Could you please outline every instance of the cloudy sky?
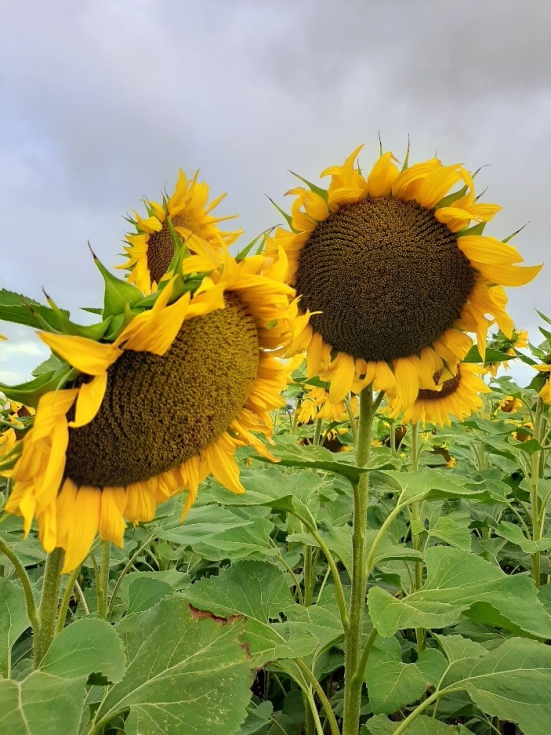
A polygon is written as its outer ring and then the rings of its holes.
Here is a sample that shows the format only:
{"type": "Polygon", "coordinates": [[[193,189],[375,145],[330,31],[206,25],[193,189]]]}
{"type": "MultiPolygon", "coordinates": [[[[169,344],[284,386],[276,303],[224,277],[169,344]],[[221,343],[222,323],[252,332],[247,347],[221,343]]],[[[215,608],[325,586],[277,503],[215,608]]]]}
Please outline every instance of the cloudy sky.
{"type": "MultiPolygon", "coordinates": [[[[386,147],[402,158],[409,134],[412,144],[412,162],[438,154],[445,163],[463,162],[470,170],[486,164],[478,179],[488,191],[484,199],[504,206],[486,233],[503,238],[529,221],[530,225],[514,240],[529,264],[549,261],[534,285],[510,291],[510,310],[519,327],[537,329],[536,308],[551,314],[549,218],[551,141],[551,3],[547,0],[467,0],[457,3],[430,0],[88,0],[1,0],[0,57],[0,285],[40,300],[42,287],[77,318],[79,306],[100,306],[102,281],[88,254],[87,239],[105,264],[117,264],[125,227],[123,215],[175,182],[178,166],[191,174],[198,168],[214,195],[229,193],[217,212],[240,214],[239,223],[250,238],[279,221],[265,193],[282,203],[284,192],[294,184],[287,168],[313,179],[328,165],[340,162],[363,141],[362,167],[367,170],[378,153],[378,130],[386,147]]],[[[0,344],[0,382],[24,381],[46,352],[32,331],[2,324],[0,329],[11,341],[0,344]]]]}

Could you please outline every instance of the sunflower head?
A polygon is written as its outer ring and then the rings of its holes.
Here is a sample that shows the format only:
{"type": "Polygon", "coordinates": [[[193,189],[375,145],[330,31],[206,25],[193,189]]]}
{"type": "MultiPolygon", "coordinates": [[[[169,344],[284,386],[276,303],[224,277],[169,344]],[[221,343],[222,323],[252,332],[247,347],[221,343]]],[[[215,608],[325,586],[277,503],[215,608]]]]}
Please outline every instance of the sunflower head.
{"type": "Polygon", "coordinates": [[[462,421],[480,408],[484,402],[479,394],[491,392],[489,388],[481,378],[485,371],[481,367],[471,363],[462,363],[456,367],[455,375],[442,381],[442,376],[438,373],[433,376],[433,389],[423,389],[419,390],[416,400],[409,406],[402,404],[398,396],[389,399],[390,413],[395,416],[402,412],[401,423],[429,423],[441,426],[450,425],[452,416],[462,421]]]}
{"type": "Polygon", "coordinates": [[[401,402],[411,405],[420,390],[433,390],[432,375],[445,369],[453,374],[472,343],[465,332],[476,332],[480,351],[484,349],[487,329],[494,322],[512,339],[512,322],[505,310],[507,299],[502,286],[525,284],[537,275],[540,266],[524,268],[515,265],[522,260],[515,247],[482,234],[485,225],[501,209],[498,205],[477,203],[472,177],[461,164],[443,165],[437,158],[399,169],[392,153],[383,153],[366,177],[355,164],[359,148],[340,166],[329,167],[321,175],[330,178],[327,190],[306,181],[308,188],[298,187],[287,192],[295,196],[288,219],[290,230],[278,228],[268,247],[284,247],[289,258],[287,281],[296,287],[302,310],[313,313],[301,343],[306,344],[309,374],[330,381],[329,400],[337,403],[350,389],[357,391],[371,383],[378,389],[399,393],[401,402]]]}
{"type": "Polygon", "coordinates": [[[225,247],[236,241],[242,231],[224,231],[219,228],[219,223],[237,216],[215,217],[211,213],[226,195],[222,195],[208,204],[209,188],[204,182],[198,182],[197,173],[190,181],[181,169],[173,194],[163,196],[161,203],[145,200],[146,216],[142,217],[136,211],[130,221],[134,231],[125,236],[128,244],[124,248],[128,261],[116,267],[128,270],[127,279],[146,294],[155,290],[174,264],[175,248],[181,241],[189,252],[203,256],[208,262],[211,269],[221,264],[225,247]]]}
{"type": "Polygon", "coordinates": [[[186,263],[187,278],[178,275],[161,283],[157,292],[130,307],[126,303],[122,320],[112,317],[119,327],[102,340],[54,333],[39,334],[58,359],[69,367],[66,380],[40,396],[33,426],[23,439],[21,456],[13,470],[14,487],[5,509],[23,516],[25,533],[36,517],[41,541],[48,552],[59,546],[65,550],[64,572],[72,569],[84,560],[96,535],[122,546],[125,523],[152,520],[157,504],[177,492],[188,491],[184,512],[194,503],[200,481],[211,473],[232,492],[244,492],[233,455],[239,446],[251,445],[267,457],[271,456],[259,436],[271,434],[271,411],[285,404],[280,394],[294,365],[280,357],[294,336],[296,308],[293,289],[281,281],[282,265],[262,255],[236,262],[227,252],[223,264],[195,283],[207,266],[200,256],[191,256],[186,263]]]}

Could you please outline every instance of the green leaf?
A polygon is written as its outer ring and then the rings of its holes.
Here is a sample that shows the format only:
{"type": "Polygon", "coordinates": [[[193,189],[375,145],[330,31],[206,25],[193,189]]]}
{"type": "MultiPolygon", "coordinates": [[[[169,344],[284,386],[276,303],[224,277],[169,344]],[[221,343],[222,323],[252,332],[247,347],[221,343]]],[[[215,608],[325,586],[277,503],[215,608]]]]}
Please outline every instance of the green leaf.
{"type": "Polygon", "coordinates": [[[547,551],[551,546],[551,537],[548,535],[538,541],[528,540],[519,526],[509,522],[502,521],[495,530],[496,535],[500,536],[510,542],[520,547],[523,552],[531,554],[541,551],[547,551]]]}
{"type": "Polygon", "coordinates": [[[128,614],[142,612],[152,607],[165,597],[173,594],[173,589],[171,585],[159,579],[139,577],[130,581],[129,588],[129,597],[128,614]]]}
{"type": "Polygon", "coordinates": [[[506,575],[496,566],[473,554],[452,547],[434,546],[426,551],[427,579],[423,588],[401,599],[397,599],[379,587],[372,587],[368,596],[370,613],[374,626],[382,636],[389,637],[400,629],[421,627],[429,629],[442,628],[457,623],[462,614],[472,614],[477,621],[505,627],[517,633],[521,631],[546,638],[551,637],[551,620],[537,596],[533,582],[526,574],[506,575]]]}
{"type": "Polygon", "coordinates": [[[505,362],[515,359],[515,357],[491,348],[486,348],[484,361],[483,361],[477,346],[475,344],[469,351],[463,361],[467,363],[479,363],[486,362],[484,363],[505,362]]]}
{"type": "Polygon", "coordinates": [[[105,285],[104,297],[103,318],[113,316],[124,313],[126,304],[133,306],[143,299],[143,295],[140,290],[126,280],[118,278],[113,274],[104,266],[92,251],[94,262],[103,277],[105,285]]]}
{"type": "Polygon", "coordinates": [[[454,547],[467,551],[471,550],[472,537],[468,525],[470,518],[464,520],[464,522],[460,522],[451,516],[441,516],[429,530],[428,535],[438,539],[454,547]]]}
{"type": "MultiPolygon", "coordinates": [[[[310,445],[306,446],[280,443],[270,448],[270,452],[279,459],[278,464],[282,466],[297,467],[311,469],[318,469],[339,474],[345,477],[353,484],[357,484],[361,475],[369,469],[357,467],[344,461],[337,461],[334,454],[323,447],[310,445]]],[[[259,455],[254,458],[264,462],[271,461],[259,455]]],[[[338,457],[343,459],[342,454],[338,457]]]]}
{"type": "Polygon", "coordinates": [[[11,669],[11,650],[15,642],[24,631],[28,628],[30,624],[27,616],[25,598],[22,588],[17,584],[8,579],[0,579],[0,677],[9,678],[11,669]]]}
{"type": "Polygon", "coordinates": [[[470,500],[489,503],[504,501],[504,497],[494,486],[486,484],[483,480],[475,480],[446,471],[425,468],[414,472],[402,472],[390,470],[379,470],[373,473],[373,481],[383,483],[400,494],[398,501],[400,505],[406,505],[416,501],[425,500],[441,500],[460,497],[470,500]]]}
{"type": "Polygon", "coordinates": [[[125,670],[125,659],[122,643],[114,627],[101,618],[85,617],[77,620],[63,629],[54,639],[40,666],[42,672],[66,679],[75,679],[79,677],[86,677],[94,673],[101,674],[111,682],[115,683],[121,680],[125,670]]]}
{"type": "MultiPolygon", "coordinates": [[[[23,295],[4,289],[0,289],[0,319],[2,320],[27,326],[37,329],[51,331],[61,331],[58,316],[52,309],[23,295]]],[[[68,318],[69,312],[64,310],[63,314],[68,318]]]]}
{"type": "Polygon", "coordinates": [[[272,555],[278,552],[269,541],[274,524],[266,518],[251,514],[247,516],[238,509],[221,508],[214,505],[192,508],[186,518],[185,523],[181,524],[178,519],[169,525],[158,530],[158,537],[185,547],[190,546],[195,553],[209,559],[219,561],[223,559],[238,559],[255,554],[272,555]]]}
{"type": "Polygon", "coordinates": [[[77,735],[86,693],[85,679],[69,680],[53,676],[36,670],[20,683],[10,680],[0,680],[0,732],[12,735],[77,735]]]}
{"type": "Polygon", "coordinates": [[[365,680],[367,684],[370,704],[375,714],[390,714],[406,705],[416,701],[440,680],[447,667],[446,657],[438,650],[429,648],[424,650],[416,663],[402,663],[400,642],[393,637],[388,639],[377,638],[371,651],[365,673],[365,680]]]}
{"type": "Polygon", "coordinates": [[[55,390],[73,376],[77,375],[79,371],[74,371],[71,367],[65,363],[61,363],[59,369],[55,371],[49,371],[40,373],[37,377],[30,381],[13,386],[8,386],[0,383],[0,389],[8,399],[20,402],[28,406],[37,408],[40,397],[46,393],[55,390]]]}
{"type": "Polygon", "coordinates": [[[204,578],[182,593],[185,599],[193,606],[224,618],[240,615],[247,618],[245,637],[249,645],[250,652],[256,666],[280,658],[293,658],[306,655],[314,650],[318,642],[308,630],[308,626],[298,622],[278,623],[271,623],[272,620],[278,620],[281,612],[294,604],[285,576],[278,568],[269,563],[243,560],[226,569],[221,570],[218,576],[204,578]]]}
{"type": "Polygon", "coordinates": [[[309,471],[298,471],[291,474],[286,474],[276,466],[265,469],[244,470],[241,474],[240,479],[246,490],[246,494],[238,495],[228,493],[227,489],[213,482],[208,492],[208,496],[225,506],[267,506],[275,509],[286,510],[292,510],[296,508],[307,507],[314,513],[320,505],[319,495],[322,490],[326,493],[331,492],[329,482],[316,473],[309,471]]]}
{"type": "Polygon", "coordinates": [[[463,659],[452,663],[443,683],[445,687],[463,687],[478,707],[488,715],[517,723],[524,735],[540,735],[551,730],[551,647],[532,640],[513,638],[507,640],[500,646],[489,652],[486,656],[472,659],[463,659]]]}
{"type": "Polygon", "coordinates": [[[315,604],[307,607],[297,604],[285,609],[285,614],[288,620],[307,624],[309,630],[319,641],[318,655],[343,639],[343,629],[336,597],[334,586],[326,586],[322,599],[315,604]]]}
{"type": "Polygon", "coordinates": [[[130,616],[115,627],[123,642],[128,662],[126,673],[122,681],[114,686],[100,706],[96,716],[96,722],[102,720],[106,722],[117,713],[126,709],[131,710],[124,727],[127,735],[180,735],[188,730],[192,722],[195,735],[232,735],[246,716],[246,708],[250,697],[251,665],[241,639],[244,624],[240,621],[224,624],[218,621],[193,616],[186,604],[178,599],[169,597],[145,612],[130,616]]]}

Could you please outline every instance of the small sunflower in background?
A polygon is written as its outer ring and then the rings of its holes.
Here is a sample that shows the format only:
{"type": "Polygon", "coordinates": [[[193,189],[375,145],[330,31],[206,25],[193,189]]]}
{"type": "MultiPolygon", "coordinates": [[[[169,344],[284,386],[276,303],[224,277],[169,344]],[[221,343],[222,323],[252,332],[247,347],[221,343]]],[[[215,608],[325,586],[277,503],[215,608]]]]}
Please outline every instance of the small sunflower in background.
{"type": "Polygon", "coordinates": [[[24,432],[35,413],[34,409],[15,401],[9,401],[3,398],[0,393],[0,476],[10,476],[11,472],[3,467],[4,463],[10,464],[10,457],[17,444],[22,438],[24,432]]]}
{"type": "MultiPolygon", "coordinates": [[[[294,290],[280,279],[285,266],[261,255],[236,262],[226,251],[222,265],[200,280],[200,286],[179,274],[162,282],[157,292],[130,305],[128,301],[114,299],[113,303],[124,303],[124,312],[109,315],[120,327],[104,341],[72,334],[40,333],[40,337],[69,369],[67,382],[40,395],[33,425],[22,441],[22,454],[12,470],[14,485],[5,510],[23,517],[25,535],[36,518],[40,540],[48,553],[59,547],[65,549],[64,573],[72,570],[84,560],[96,535],[122,547],[126,519],[134,523],[153,519],[157,503],[187,489],[184,514],[194,502],[200,482],[210,473],[233,493],[244,492],[234,454],[237,447],[250,445],[266,456],[270,456],[259,435],[271,435],[271,410],[285,405],[280,393],[287,382],[294,363],[280,358],[296,332],[294,290]]],[[[109,277],[110,293],[118,288],[128,294],[129,283],[109,277]]],[[[206,267],[200,256],[191,256],[202,270],[206,267]]]]}
{"type": "Polygon", "coordinates": [[[506,397],[500,400],[498,404],[499,410],[505,413],[514,413],[521,409],[523,405],[521,400],[511,395],[507,395],[506,397]]]}
{"type": "Polygon", "coordinates": [[[191,253],[198,254],[208,261],[211,269],[221,264],[225,248],[236,241],[242,231],[227,232],[219,229],[219,223],[237,217],[237,215],[215,218],[211,213],[224,198],[225,193],[208,204],[209,188],[206,183],[197,181],[198,171],[190,181],[181,169],[178,180],[172,196],[164,196],[161,203],[145,201],[147,216],[143,217],[136,212],[130,221],[136,231],[125,235],[128,245],[124,247],[128,260],[116,268],[128,270],[127,280],[146,294],[156,290],[161,279],[167,272],[174,255],[173,231],[182,238],[191,253]]]}
{"type": "Polygon", "coordinates": [[[542,364],[540,365],[533,365],[534,369],[535,369],[544,374],[545,381],[542,388],[539,390],[538,394],[542,399],[546,403],[551,405],[551,364],[542,364]]]}
{"type": "MultiPolygon", "coordinates": [[[[518,354],[517,350],[528,348],[529,342],[527,330],[520,330],[514,329],[510,339],[501,330],[488,342],[487,347],[494,350],[499,351],[514,358],[518,354]]],[[[500,362],[489,362],[485,363],[486,370],[491,376],[495,378],[500,367],[504,367],[505,371],[509,369],[509,360],[504,360],[500,362]]]]}
{"type": "Polygon", "coordinates": [[[398,393],[402,404],[411,405],[421,389],[435,392],[434,375],[440,384],[453,378],[472,343],[466,332],[476,332],[480,352],[484,351],[488,327],[495,321],[509,338],[513,335],[513,322],[505,310],[507,299],[503,286],[525,285],[537,275],[541,266],[519,267],[522,258],[514,246],[482,234],[485,225],[501,208],[497,205],[477,202],[472,175],[460,164],[444,165],[436,158],[399,169],[391,152],[382,153],[366,177],[355,164],[361,145],[339,166],[331,166],[321,174],[330,178],[327,190],[304,180],[308,188],[297,187],[287,192],[295,196],[288,219],[290,229],[278,228],[268,243],[268,248],[284,247],[289,259],[287,279],[301,297],[300,308],[312,314],[300,342],[306,346],[308,373],[330,381],[329,401],[340,402],[350,390],[357,392],[371,383],[378,390],[398,393]]]}
{"type": "MultiPolygon", "coordinates": [[[[297,409],[297,418],[300,423],[307,423],[316,419],[324,419],[337,422],[348,420],[349,416],[348,410],[344,402],[332,403],[328,402],[328,391],[323,387],[304,385],[305,390],[300,405],[297,409]]],[[[356,395],[352,395],[350,402],[350,408],[354,415],[358,413],[358,400],[356,395]]]]}
{"type": "Polygon", "coordinates": [[[484,382],[481,377],[485,372],[483,368],[475,364],[469,363],[462,363],[456,367],[456,375],[438,384],[439,375],[435,376],[433,390],[423,388],[419,390],[416,400],[410,406],[404,406],[397,396],[389,398],[389,408],[391,415],[395,416],[402,413],[401,423],[429,423],[441,426],[450,425],[452,416],[462,421],[480,408],[483,403],[480,393],[489,393],[490,389],[484,382]]]}

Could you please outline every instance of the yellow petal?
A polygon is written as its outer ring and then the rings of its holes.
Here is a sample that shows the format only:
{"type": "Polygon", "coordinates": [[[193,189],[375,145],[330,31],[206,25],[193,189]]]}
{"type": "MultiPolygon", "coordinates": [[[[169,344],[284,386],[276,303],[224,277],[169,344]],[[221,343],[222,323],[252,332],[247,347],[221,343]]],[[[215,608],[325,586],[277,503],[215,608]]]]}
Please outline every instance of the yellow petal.
{"type": "Polygon", "coordinates": [[[120,356],[121,352],[115,345],[102,343],[76,335],[64,335],[39,332],[38,336],[60,357],[79,371],[91,375],[98,375],[102,373],[120,356]]]}
{"type": "Polygon", "coordinates": [[[399,174],[399,170],[392,161],[395,160],[391,152],[386,152],[377,160],[367,178],[368,188],[368,196],[373,197],[386,196],[391,192],[392,186],[399,174]]]}
{"type": "Polygon", "coordinates": [[[404,408],[412,404],[417,397],[419,390],[419,374],[413,362],[408,358],[399,358],[394,361],[394,371],[396,382],[396,388],[398,397],[401,403],[404,408]]]}
{"type": "Polygon", "coordinates": [[[500,241],[495,238],[483,236],[466,236],[458,238],[457,243],[458,247],[469,260],[484,263],[495,265],[509,264],[522,262],[523,259],[516,248],[500,241]]]}
{"type": "Polygon", "coordinates": [[[218,482],[231,491],[237,494],[242,494],[246,491],[239,479],[239,468],[231,453],[230,447],[223,434],[220,438],[205,448],[202,453],[205,457],[210,471],[218,482]]]}
{"type": "Polygon", "coordinates": [[[329,390],[329,401],[332,403],[337,403],[344,400],[350,390],[355,377],[355,362],[353,357],[347,353],[339,352],[337,356],[330,366],[330,378],[331,382],[329,390]]]}
{"type": "Polygon", "coordinates": [[[74,504],[72,521],[65,544],[65,556],[62,574],[70,572],[82,563],[89,553],[98,528],[100,514],[101,492],[97,487],[82,486],[78,490],[74,504]]]}
{"type": "Polygon", "coordinates": [[[130,350],[138,352],[148,352],[163,356],[172,344],[186,316],[191,295],[187,293],[171,305],[158,310],[153,309],[143,312],[133,319],[117,339],[115,344],[122,344],[124,350],[130,350]]]}
{"type": "Polygon", "coordinates": [[[476,261],[472,261],[472,266],[481,273],[484,278],[490,283],[506,286],[519,286],[524,285],[532,281],[539,273],[543,265],[531,266],[526,267],[510,265],[491,265],[476,261]]]}
{"type": "Polygon", "coordinates": [[[101,492],[101,498],[100,515],[98,525],[98,530],[101,540],[110,541],[122,549],[124,541],[124,533],[126,525],[123,516],[126,505],[126,493],[123,487],[105,487],[101,492]]]}
{"type": "Polygon", "coordinates": [[[83,426],[89,423],[96,415],[104,397],[107,384],[107,378],[108,376],[107,371],[94,377],[93,380],[80,386],[76,404],[75,419],[67,424],[69,427],[74,428],[83,426]]]}

